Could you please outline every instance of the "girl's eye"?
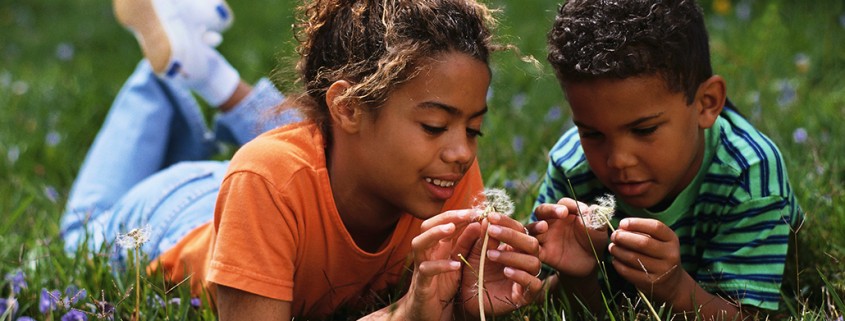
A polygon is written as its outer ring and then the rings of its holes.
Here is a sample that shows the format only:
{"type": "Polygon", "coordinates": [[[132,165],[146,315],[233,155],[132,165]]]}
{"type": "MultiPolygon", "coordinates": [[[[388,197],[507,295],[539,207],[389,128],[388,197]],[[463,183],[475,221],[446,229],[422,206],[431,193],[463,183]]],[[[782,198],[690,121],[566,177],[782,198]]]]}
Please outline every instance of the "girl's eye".
{"type": "Polygon", "coordinates": [[[442,127],[432,126],[424,124],[420,125],[426,133],[434,135],[440,134],[446,131],[447,129],[446,127],[442,127]]]}
{"type": "Polygon", "coordinates": [[[481,137],[484,135],[482,131],[481,133],[481,130],[469,128],[466,129],[467,133],[467,136],[471,138],[481,137]]]}
{"type": "Polygon", "coordinates": [[[659,126],[650,126],[652,127],[642,128],[636,128],[632,130],[636,135],[642,136],[646,136],[654,133],[658,127],[659,126]]]}

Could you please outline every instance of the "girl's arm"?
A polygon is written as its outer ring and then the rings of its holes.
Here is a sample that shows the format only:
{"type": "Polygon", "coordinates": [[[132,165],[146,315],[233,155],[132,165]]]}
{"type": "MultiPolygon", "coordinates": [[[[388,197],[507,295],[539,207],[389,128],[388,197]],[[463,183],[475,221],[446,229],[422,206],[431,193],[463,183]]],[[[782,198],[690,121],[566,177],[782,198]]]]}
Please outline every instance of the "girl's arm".
{"type": "Polygon", "coordinates": [[[218,297],[217,304],[219,320],[223,321],[236,320],[252,320],[285,321],[291,320],[291,303],[288,301],[280,301],[233,288],[220,285],[217,285],[217,293],[218,297]]]}

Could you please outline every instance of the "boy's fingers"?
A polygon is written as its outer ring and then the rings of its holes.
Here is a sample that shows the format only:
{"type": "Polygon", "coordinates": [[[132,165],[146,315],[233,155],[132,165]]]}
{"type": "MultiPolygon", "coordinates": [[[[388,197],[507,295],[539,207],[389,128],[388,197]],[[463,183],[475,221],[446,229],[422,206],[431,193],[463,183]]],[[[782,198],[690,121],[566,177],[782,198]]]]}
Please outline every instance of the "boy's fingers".
{"type": "Polygon", "coordinates": [[[650,236],[650,237],[664,242],[668,242],[674,240],[676,237],[674,231],[663,223],[655,219],[635,218],[624,218],[619,225],[619,229],[632,232],[636,232],[650,236]]]}
{"type": "Polygon", "coordinates": [[[541,204],[535,209],[534,214],[538,221],[539,220],[560,219],[568,216],[569,212],[567,207],[563,205],[555,204],[541,204]]]}
{"type": "Polygon", "coordinates": [[[501,242],[506,243],[519,251],[530,254],[536,255],[539,251],[539,243],[536,238],[527,234],[525,230],[520,223],[518,230],[513,228],[508,228],[498,225],[492,224],[488,226],[488,232],[491,238],[501,242]]]}

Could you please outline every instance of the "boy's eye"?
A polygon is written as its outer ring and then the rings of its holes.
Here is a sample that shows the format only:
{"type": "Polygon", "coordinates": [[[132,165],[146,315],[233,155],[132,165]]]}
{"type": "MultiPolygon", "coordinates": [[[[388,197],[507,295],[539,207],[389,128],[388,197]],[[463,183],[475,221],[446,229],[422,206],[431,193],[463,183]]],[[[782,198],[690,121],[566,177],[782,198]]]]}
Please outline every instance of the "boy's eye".
{"type": "Polygon", "coordinates": [[[588,131],[583,130],[579,131],[579,136],[580,134],[581,138],[590,139],[594,139],[599,138],[603,135],[599,132],[593,131],[588,131]]]}
{"type": "Polygon", "coordinates": [[[440,134],[446,131],[448,129],[445,127],[441,127],[433,126],[425,124],[420,125],[422,126],[423,130],[429,134],[436,135],[436,134],[440,134]]]}
{"type": "Polygon", "coordinates": [[[650,126],[652,127],[640,128],[634,128],[632,131],[637,135],[642,136],[646,136],[651,134],[655,132],[658,127],[659,126],[650,126]]]}

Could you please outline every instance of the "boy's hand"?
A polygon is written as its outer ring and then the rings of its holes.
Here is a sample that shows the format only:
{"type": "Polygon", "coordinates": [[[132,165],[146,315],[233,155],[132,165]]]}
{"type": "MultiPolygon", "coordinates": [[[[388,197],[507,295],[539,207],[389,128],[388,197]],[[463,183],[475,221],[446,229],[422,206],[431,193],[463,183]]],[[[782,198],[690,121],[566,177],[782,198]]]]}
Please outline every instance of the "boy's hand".
{"type": "MultiPolygon", "coordinates": [[[[487,225],[489,237],[484,274],[484,287],[485,291],[484,304],[485,313],[499,315],[512,311],[521,306],[533,303],[542,293],[542,281],[535,276],[539,274],[541,263],[538,257],[539,247],[537,239],[525,233],[525,229],[521,223],[507,216],[496,213],[490,213],[487,218],[487,225]]],[[[472,268],[466,266],[463,273],[461,298],[465,311],[475,316],[479,316],[479,309],[477,297],[478,293],[477,285],[482,243],[484,236],[482,223],[472,223],[465,231],[461,237],[473,235],[476,241],[467,260],[472,268]]]]}
{"type": "Polygon", "coordinates": [[[578,207],[580,204],[582,213],[586,213],[587,205],[582,203],[577,204],[575,200],[568,198],[563,198],[556,204],[543,204],[537,207],[534,213],[538,221],[528,225],[528,230],[538,239],[540,246],[539,257],[542,262],[554,268],[566,277],[585,278],[593,275],[598,265],[598,258],[603,257],[608,241],[606,228],[597,230],[586,228],[579,214],[578,207]]]}
{"type": "Polygon", "coordinates": [[[612,243],[608,246],[609,253],[614,257],[613,266],[620,275],[633,284],[642,292],[664,302],[672,302],[677,296],[678,289],[688,286],[682,282],[689,279],[681,265],[679,240],[673,230],[659,220],[639,218],[626,218],[621,221],[618,228],[611,236],[612,243]]]}
{"type": "Polygon", "coordinates": [[[456,232],[461,230],[474,220],[479,215],[473,210],[458,210],[445,212],[428,219],[421,224],[421,233],[412,240],[412,252],[414,260],[414,268],[411,283],[407,294],[393,306],[389,306],[370,316],[377,320],[384,315],[389,315],[391,319],[412,320],[437,320],[450,318],[452,314],[452,308],[451,303],[456,293],[461,276],[461,264],[457,257],[457,253],[467,254],[474,243],[475,239],[468,237],[459,237],[457,242],[453,242],[456,232]]]}

